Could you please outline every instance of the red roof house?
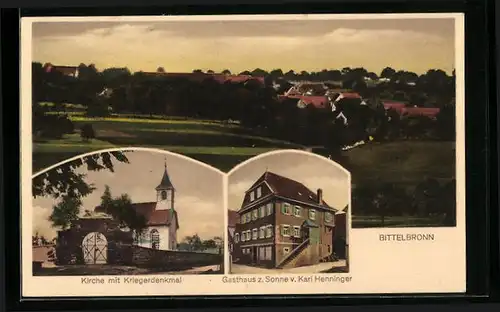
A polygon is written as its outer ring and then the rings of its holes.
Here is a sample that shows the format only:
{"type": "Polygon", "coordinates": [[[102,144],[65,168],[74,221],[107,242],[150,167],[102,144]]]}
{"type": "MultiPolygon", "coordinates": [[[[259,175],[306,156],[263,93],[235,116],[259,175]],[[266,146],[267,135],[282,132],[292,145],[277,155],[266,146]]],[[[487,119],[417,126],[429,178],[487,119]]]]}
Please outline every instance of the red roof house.
{"type": "Polygon", "coordinates": [[[436,118],[437,114],[440,112],[440,108],[434,108],[414,107],[406,107],[401,110],[401,115],[404,116],[410,117],[415,116],[423,116],[431,118],[436,118]]]}
{"type": "Polygon", "coordinates": [[[393,101],[383,101],[382,103],[384,107],[385,110],[393,109],[394,110],[400,114],[402,110],[406,107],[406,103],[399,102],[393,101]]]}

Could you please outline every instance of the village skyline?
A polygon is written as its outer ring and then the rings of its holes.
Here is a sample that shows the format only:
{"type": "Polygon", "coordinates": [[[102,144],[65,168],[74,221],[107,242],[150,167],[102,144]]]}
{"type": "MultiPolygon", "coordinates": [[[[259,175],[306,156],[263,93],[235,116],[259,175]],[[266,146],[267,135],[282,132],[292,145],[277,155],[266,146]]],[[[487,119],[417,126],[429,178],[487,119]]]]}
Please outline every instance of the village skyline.
{"type": "Polygon", "coordinates": [[[186,21],[149,23],[86,22],[49,22],[33,24],[33,61],[62,65],[95,64],[97,68],[127,67],[132,71],[154,71],[161,66],[168,72],[191,72],[196,69],[220,72],[226,69],[236,73],[259,68],[268,71],[280,68],[284,71],[293,70],[297,72],[361,67],[379,74],[386,66],[422,74],[431,69],[440,69],[450,74],[454,68],[454,19],[431,19],[421,20],[385,19],[381,20],[271,21],[212,21],[198,22],[186,21]],[[66,53],[60,53],[63,48],[66,53]]]}

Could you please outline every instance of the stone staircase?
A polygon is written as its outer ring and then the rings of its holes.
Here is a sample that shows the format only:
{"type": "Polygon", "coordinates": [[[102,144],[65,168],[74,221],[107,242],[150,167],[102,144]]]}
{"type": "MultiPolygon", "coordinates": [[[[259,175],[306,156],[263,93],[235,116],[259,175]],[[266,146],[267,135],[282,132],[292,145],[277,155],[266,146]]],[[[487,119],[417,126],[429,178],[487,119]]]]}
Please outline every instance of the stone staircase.
{"type": "Polygon", "coordinates": [[[294,249],[278,264],[277,268],[280,269],[284,268],[289,264],[298,256],[305,250],[306,250],[309,245],[310,241],[309,238],[305,240],[302,243],[294,249]]]}

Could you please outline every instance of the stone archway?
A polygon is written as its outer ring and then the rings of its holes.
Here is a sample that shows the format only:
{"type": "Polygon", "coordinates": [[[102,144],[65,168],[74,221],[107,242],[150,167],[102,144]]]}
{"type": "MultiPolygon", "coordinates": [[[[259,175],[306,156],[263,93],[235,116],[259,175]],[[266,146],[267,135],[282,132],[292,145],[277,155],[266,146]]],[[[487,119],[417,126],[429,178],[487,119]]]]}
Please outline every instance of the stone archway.
{"type": "Polygon", "coordinates": [[[106,238],[103,233],[96,232],[92,232],[87,234],[84,238],[82,242],[82,247],[83,257],[85,264],[108,264],[108,243],[106,238]]]}

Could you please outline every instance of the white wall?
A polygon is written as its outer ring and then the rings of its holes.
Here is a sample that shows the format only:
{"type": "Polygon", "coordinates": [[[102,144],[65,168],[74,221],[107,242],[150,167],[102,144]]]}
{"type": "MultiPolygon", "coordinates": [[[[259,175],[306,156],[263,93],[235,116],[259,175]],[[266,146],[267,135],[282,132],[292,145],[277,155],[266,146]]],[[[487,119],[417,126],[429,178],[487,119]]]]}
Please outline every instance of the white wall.
{"type": "Polygon", "coordinates": [[[151,248],[152,247],[151,242],[151,238],[150,234],[151,230],[155,229],[158,230],[160,238],[160,244],[159,249],[162,250],[170,250],[172,249],[169,244],[170,240],[169,226],[153,226],[151,227],[147,227],[144,232],[143,237],[140,241],[138,245],[139,246],[147,248],[151,248]]]}

